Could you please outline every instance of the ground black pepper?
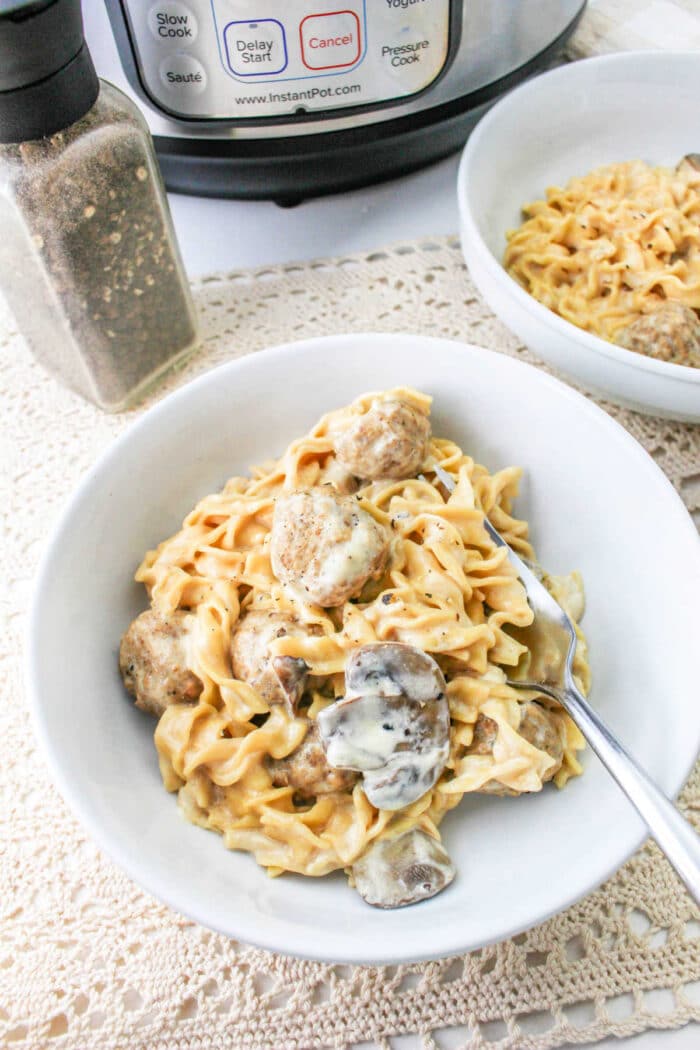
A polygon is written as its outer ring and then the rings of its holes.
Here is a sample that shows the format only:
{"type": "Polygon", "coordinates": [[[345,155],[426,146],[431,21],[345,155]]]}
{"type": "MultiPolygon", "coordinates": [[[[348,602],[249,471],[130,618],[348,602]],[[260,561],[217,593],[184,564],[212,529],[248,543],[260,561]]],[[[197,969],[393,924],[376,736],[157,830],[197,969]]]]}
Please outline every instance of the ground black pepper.
{"type": "Polygon", "coordinates": [[[148,129],[133,102],[112,86],[102,82],[97,101],[83,117],[62,131],[32,141],[0,144],[0,281],[11,308],[37,359],[68,386],[107,410],[118,411],[133,403],[164,370],[187,354],[196,342],[196,319],[148,129]]]}

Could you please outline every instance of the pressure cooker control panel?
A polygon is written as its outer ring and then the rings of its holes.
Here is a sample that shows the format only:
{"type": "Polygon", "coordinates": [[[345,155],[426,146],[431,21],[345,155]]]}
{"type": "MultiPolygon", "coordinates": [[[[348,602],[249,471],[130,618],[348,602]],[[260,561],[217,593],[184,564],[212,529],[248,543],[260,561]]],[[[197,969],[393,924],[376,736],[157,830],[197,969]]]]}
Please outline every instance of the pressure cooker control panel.
{"type": "Polygon", "coordinates": [[[170,114],[191,119],[262,119],[380,104],[417,94],[436,80],[447,62],[450,46],[451,0],[151,0],[121,0],[140,78],[151,101],[170,114]]]}

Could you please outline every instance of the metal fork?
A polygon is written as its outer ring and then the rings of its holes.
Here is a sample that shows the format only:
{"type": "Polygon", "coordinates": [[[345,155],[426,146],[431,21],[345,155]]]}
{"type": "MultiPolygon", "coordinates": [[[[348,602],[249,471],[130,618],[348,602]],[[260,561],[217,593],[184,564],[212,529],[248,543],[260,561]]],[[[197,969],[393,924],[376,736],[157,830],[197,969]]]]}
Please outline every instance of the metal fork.
{"type": "MultiPolygon", "coordinates": [[[[594,751],[632,803],[696,902],[700,903],[700,837],[623,746],[588,703],[574,683],[572,667],[576,646],[576,634],[572,621],[531,569],[511,548],[486,517],[483,524],[495,544],[504,548],[525,587],[529,603],[535,617],[532,625],[513,632],[519,639],[541,651],[546,645],[547,654],[541,674],[534,675],[538,680],[507,679],[514,688],[536,690],[555,700],[567,711],[594,751]]],[[[453,478],[438,465],[429,468],[449,492],[456,487],[453,478]]]]}

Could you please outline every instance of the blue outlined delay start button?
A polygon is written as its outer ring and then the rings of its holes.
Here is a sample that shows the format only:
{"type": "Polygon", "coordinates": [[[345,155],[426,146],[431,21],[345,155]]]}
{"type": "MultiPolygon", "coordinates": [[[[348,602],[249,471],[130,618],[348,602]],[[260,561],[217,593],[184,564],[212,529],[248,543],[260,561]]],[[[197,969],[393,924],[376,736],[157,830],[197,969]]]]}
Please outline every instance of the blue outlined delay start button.
{"type": "Polygon", "coordinates": [[[265,19],[254,22],[239,21],[229,23],[224,29],[224,40],[229,68],[236,76],[252,76],[261,77],[278,74],[286,68],[288,61],[285,33],[282,25],[277,19],[265,19]]]}

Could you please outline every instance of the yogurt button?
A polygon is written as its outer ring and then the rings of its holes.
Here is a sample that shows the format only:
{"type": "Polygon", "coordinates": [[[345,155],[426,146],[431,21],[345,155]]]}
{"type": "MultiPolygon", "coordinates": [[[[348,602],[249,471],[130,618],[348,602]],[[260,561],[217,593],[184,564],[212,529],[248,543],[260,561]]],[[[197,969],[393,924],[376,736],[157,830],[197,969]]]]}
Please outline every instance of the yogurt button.
{"type": "Polygon", "coordinates": [[[164,2],[154,4],[148,12],[148,24],[152,34],[160,43],[169,44],[187,45],[193,43],[197,36],[198,30],[197,19],[191,10],[184,4],[175,0],[164,0],[164,2]]]}
{"type": "Polygon", "coordinates": [[[199,61],[189,54],[175,54],[164,58],[159,67],[160,78],[163,84],[174,96],[184,98],[199,94],[206,89],[208,77],[205,69],[199,61]]]}

